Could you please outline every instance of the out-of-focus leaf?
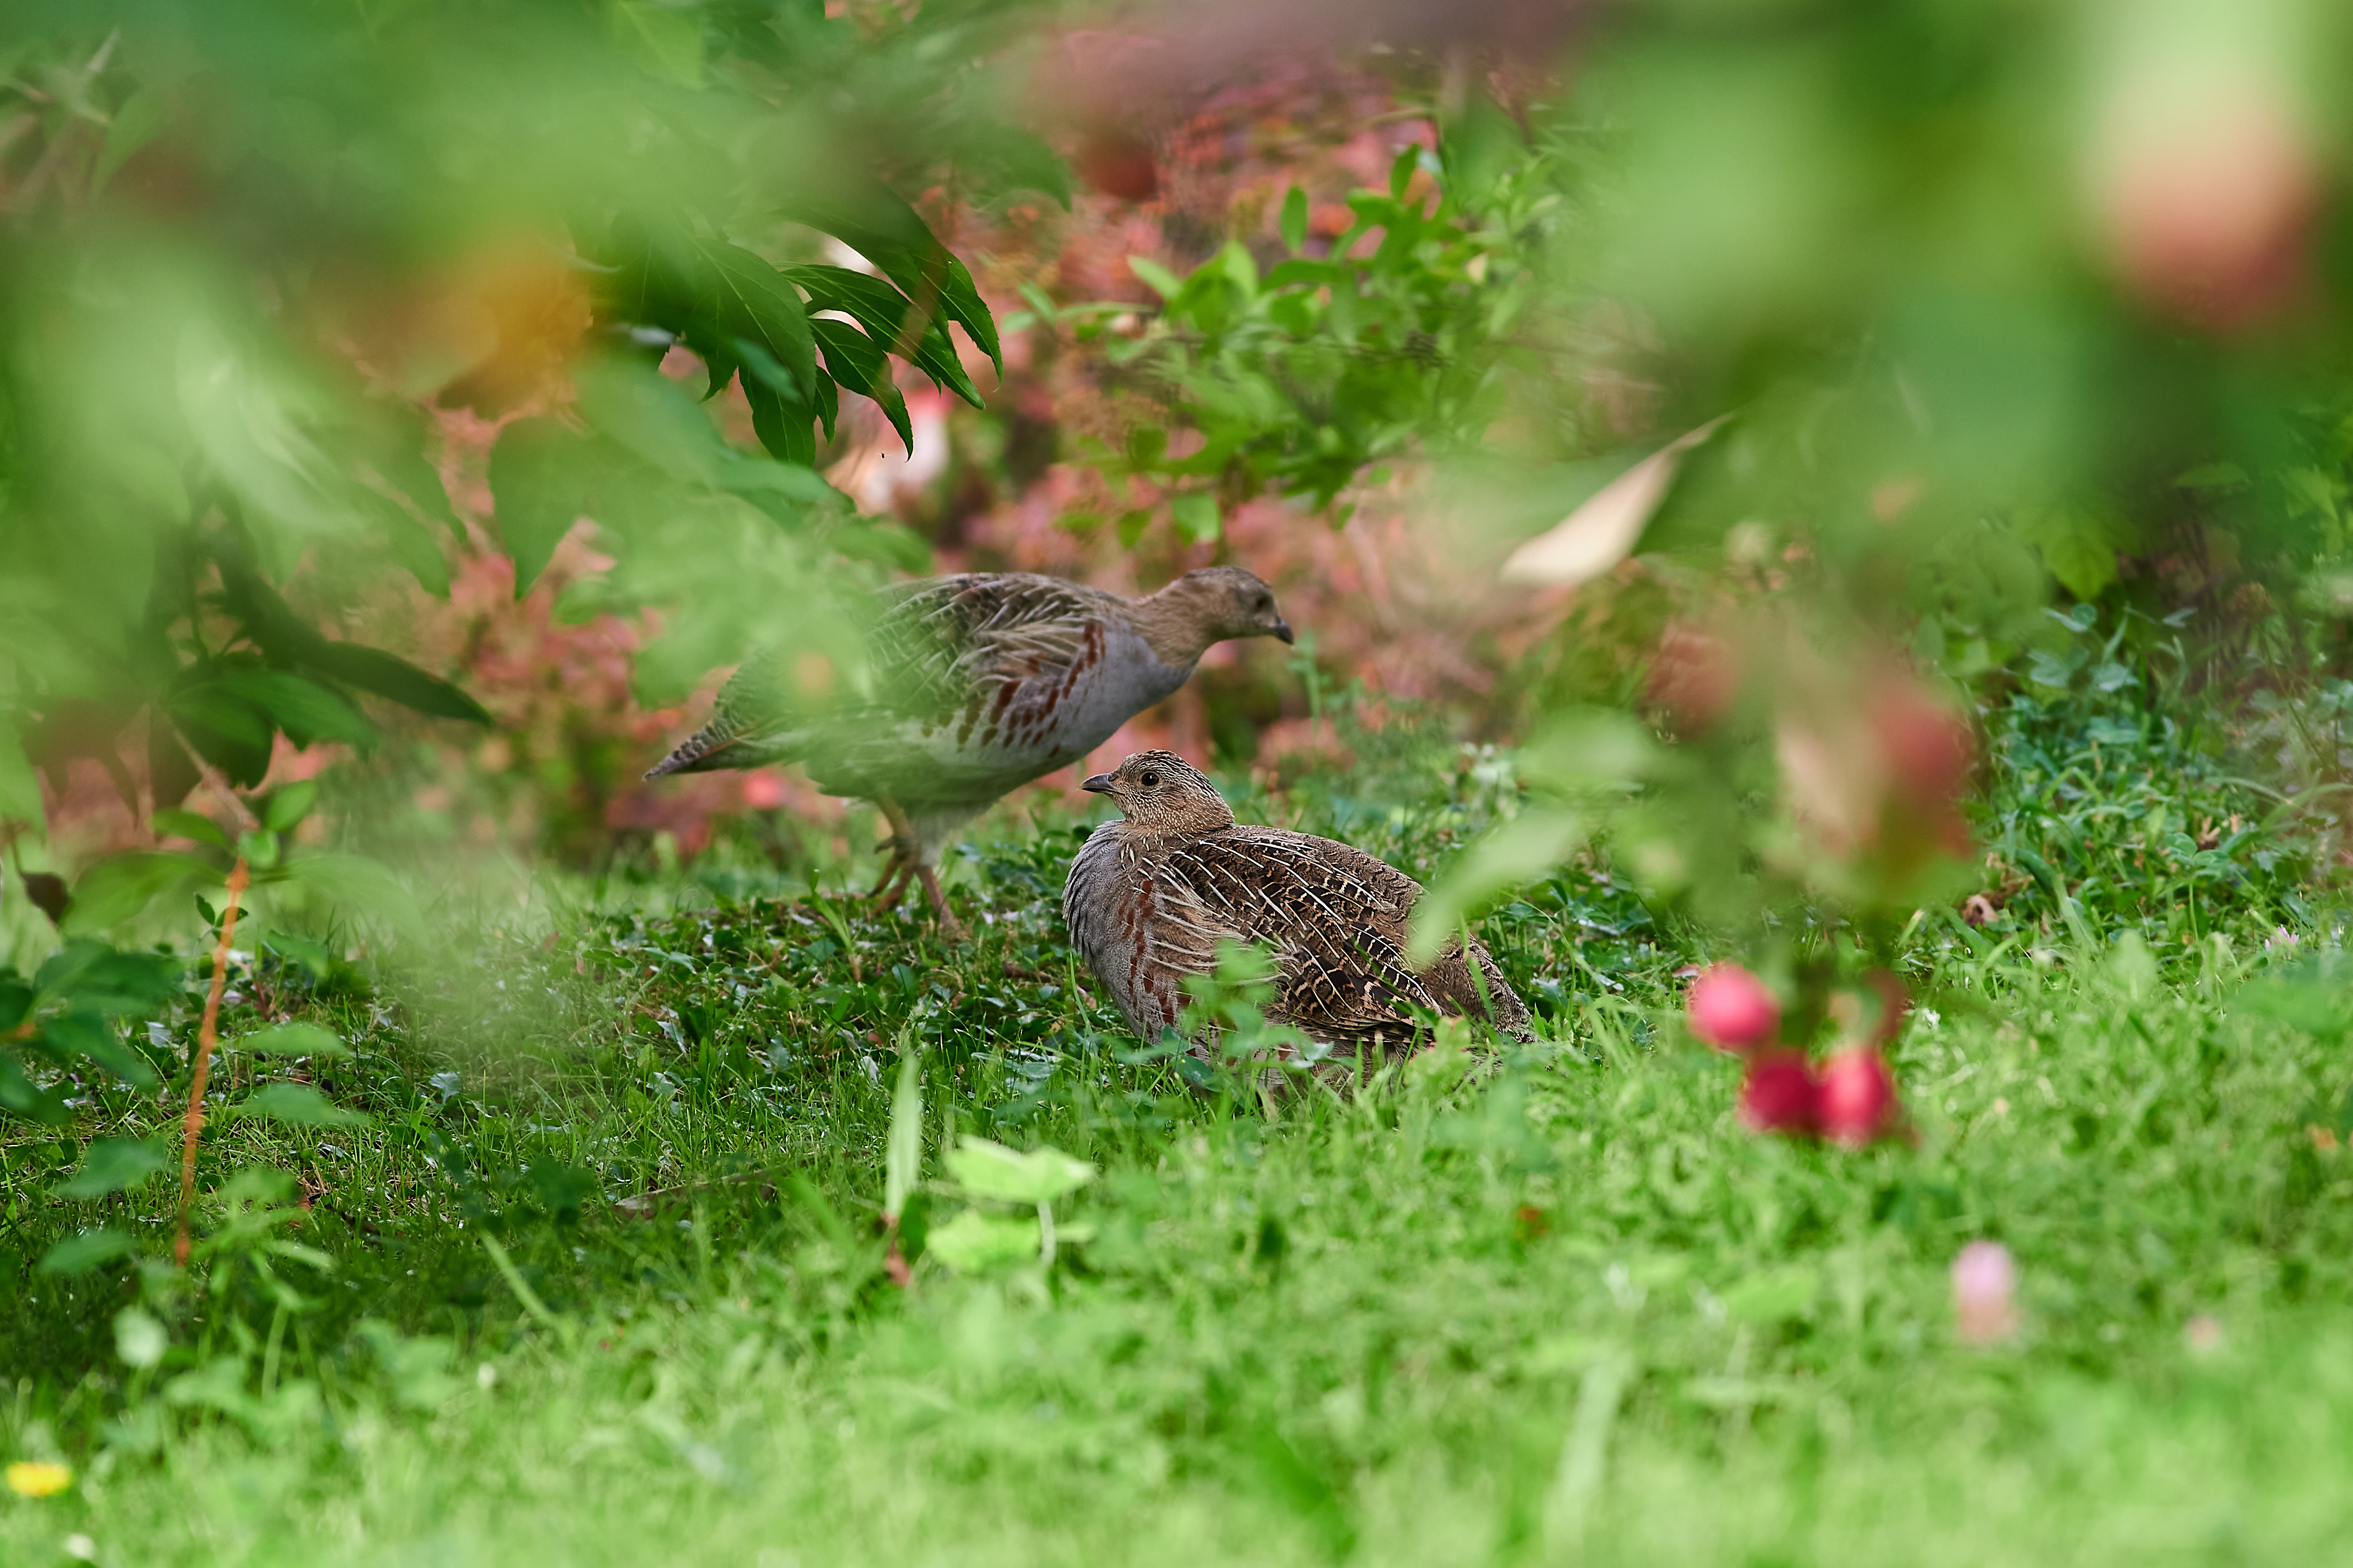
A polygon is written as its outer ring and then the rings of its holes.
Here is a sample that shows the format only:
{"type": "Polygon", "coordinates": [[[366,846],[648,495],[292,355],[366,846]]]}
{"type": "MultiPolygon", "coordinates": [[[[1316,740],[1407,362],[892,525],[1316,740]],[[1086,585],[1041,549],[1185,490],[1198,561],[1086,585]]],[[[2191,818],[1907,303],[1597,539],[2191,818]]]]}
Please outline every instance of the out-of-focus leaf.
{"type": "Polygon", "coordinates": [[[53,1125],[71,1121],[71,1110],[64,1104],[64,1095],[54,1089],[45,1089],[31,1081],[19,1058],[12,1052],[0,1051],[0,1108],[28,1121],[53,1125]]]}
{"type": "Polygon", "coordinates": [[[37,1263],[36,1271],[45,1276],[76,1277],[137,1252],[136,1244],[131,1237],[112,1229],[100,1227],[83,1231],[53,1246],[37,1263]]]}
{"type": "Polygon", "coordinates": [[[1215,496],[1207,492],[1196,491],[1176,495],[1170,502],[1172,519],[1180,531],[1192,543],[1206,543],[1214,542],[1219,534],[1221,523],[1219,510],[1215,496]]]}
{"type": "Polygon", "coordinates": [[[184,801],[202,777],[162,706],[150,709],[147,757],[153,799],[157,805],[173,806],[184,801]]]}
{"type": "Polygon", "coordinates": [[[1166,300],[1175,298],[1184,288],[1184,281],[1160,264],[1144,257],[1131,256],[1126,260],[1132,273],[1166,300]]]}
{"type": "Polygon", "coordinates": [[[26,872],[19,874],[27,900],[44,914],[53,927],[61,927],[73,900],[62,878],[51,872],[26,872]]]}
{"type": "Polygon", "coordinates": [[[149,1369],[160,1363],[169,1346],[168,1333],[161,1322],[141,1307],[125,1307],[114,1316],[113,1322],[118,1355],[128,1365],[140,1369],[149,1369]]]}
{"type": "Polygon", "coordinates": [[[159,836],[180,837],[208,845],[226,852],[231,850],[231,840],[219,826],[201,815],[174,807],[164,807],[151,814],[150,825],[159,836]]]}
{"type": "Polygon", "coordinates": [[[514,567],[516,596],[522,597],[537,579],[565,533],[587,508],[588,457],[584,439],[551,417],[535,417],[512,423],[501,432],[490,458],[489,473],[500,533],[514,567]]]}
{"type": "Polygon", "coordinates": [[[367,1126],[373,1120],[364,1113],[334,1105],[311,1086],[278,1080],[263,1086],[232,1109],[230,1114],[239,1117],[260,1117],[290,1125],[337,1127],[367,1126]]]}
{"type": "Polygon", "coordinates": [[[902,1045],[902,1058],[895,1087],[886,1157],[885,1217],[894,1219],[903,1212],[907,1197],[913,1193],[921,1172],[923,1108],[918,1055],[910,1045],[902,1045]]]}
{"type": "Polygon", "coordinates": [[[35,986],[46,999],[70,998],[72,1005],[105,1015],[142,1011],[174,994],[180,964],[165,954],[119,950],[89,938],[75,938],[44,962],[35,977],[35,986]]]}
{"type": "Polygon", "coordinates": [[[1301,250],[1305,244],[1309,214],[1309,205],[1305,190],[1293,185],[1287,194],[1280,213],[1279,232],[1287,248],[1294,252],[1301,250]]]}
{"type": "Polygon", "coordinates": [[[702,83],[704,38],[701,13],[693,7],[675,7],[646,0],[610,0],[612,23],[616,34],[650,74],[685,87],[698,87],[702,83]]]}
{"type": "Polygon", "coordinates": [[[621,447],[674,479],[707,484],[729,458],[725,444],[705,411],[684,388],[651,366],[627,358],[607,358],[580,368],[575,378],[581,408],[602,432],[621,447]]]}
{"type": "Polygon", "coordinates": [[[348,910],[378,919],[406,933],[422,930],[423,915],[413,897],[387,868],[376,861],[354,855],[330,853],[307,856],[286,863],[278,873],[282,879],[315,890],[348,910]]]}
{"type": "Polygon", "coordinates": [[[1038,1257],[1041,1239],[1039,1223],[1035,1216],[1005,1217],[967,1210],[944,1225],[930,1229],[925,1239],[925,1255],[936,1257],[961,1274],[984,1274],[1038,1257]]]}
{"type": "Polygon", "coordinates": [[[1527,809],[1472,845],[1414,907],[1409,960],[1418,964],[1428,963],[1452,935],[1465,915],[1499,890],[1542,875],[1559,863],[1584,837],[1588,826],[1581,814],[1539,807],[1527,809]]]}
{"type": "Polygon", "coordinates": [[[217,675],[196,690],[222,693],[249,706],[299,746],[323,741],[342,742],[365,750],[374,748],[379,737],[372,725],[342,697],[313,681],[281,670],[229,670],[217,675]]]}
{"type": "Polygon", "coordinates": [[[136,917],[159,895],[195,885],[220,885],[225,873],[197,856],[174,851],[131,852],[99,862],[85,871],[75,886],[69,922],[71,929],[80,931],[103,930],[136,917]]]}
{"type": "Polygon", "coordinates": [[[977,1136],[966,1135],[947,1158],[951,1174],[966,1191],[977,1196],[1020,1204],[1049,1204],[1094,1178],[1095,1167],[1049,1145],[1026,1154],[977,1136]]]}
{"type": "Polygon", "coordinates": [[[463,690],[389,653],[357,644],[322,641],[304,658],[309,667],[351,686],[394,701],[417,712],[486,725],[494,722],[489,711],[463,690]]]}
{"type": "Polygon", "coordinates": [[[236,1048],[261,1055],[347,1058],[353,1058],[353,1050],[332,1033],[318,1025],[291,1021],[257,1030],[237,1039],[236,1048]]]}
{"type": "Polygon", "coordinates": [[[1592,580],[1611,570],[1631,552],[1646,525],[1666,498],[1683,454],[1709,437],[1723,422],[1721,417],[1683,435],[1624,471],[1549,531],[1520,545],[1506,560],[1501,572],[1504,581],[1537,585],[1572,585],[1592,580]]]}
{"type": "Polygon", "coordinates": [[[13,722],[0,717],[0,818],[38,825],[46,819],[40,788],[13,722]]]}
{"type": "Polygon", "coordinates": [[[60,1058],[86,1058],[142,1091],[153,1091],[160,1082],[152,1064],[123,1043],[105,1017],[91,1010],[73,1010],[43,1020],[34,1039],[60,1058]]]}
{"type": "Polygon", "coordinates": [[[302,780],[289,784],[273,794],[266,804],[262,813],[263,826],[274,833],[290,832],[310,815],[316,803],[319,788],[316,780],[302,780]]]}
{"type": "Polygon", "coordinates": [[[83,1201],[137,1187],[169,1165],[169,1156],[157,1141],[122,1137],[111,1137],[93,1140],[75,1173],[54,1189],[58,1196],[83,1201]]]}

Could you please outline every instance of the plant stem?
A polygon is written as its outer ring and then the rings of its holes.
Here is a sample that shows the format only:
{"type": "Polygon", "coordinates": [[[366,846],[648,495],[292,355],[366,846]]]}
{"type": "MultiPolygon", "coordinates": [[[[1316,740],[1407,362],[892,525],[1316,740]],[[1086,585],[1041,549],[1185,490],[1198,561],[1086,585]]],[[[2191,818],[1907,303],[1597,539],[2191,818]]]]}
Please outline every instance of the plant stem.
{"type": "Polygon", "coordinates": [[[204,1122],[204,1101],[216,1037],[217,1017],[225,988],[226,973],[241,894],[248,887],[248,868],[244,857],[238,857],[229,875],[210,986],[199,1033],[187,1110],[184,1121],[183,1171],[174,1248],[175,1264],[185,1268],[190,1258],[190,1214],[193,1201],[196,1155],[204,1122]]]}

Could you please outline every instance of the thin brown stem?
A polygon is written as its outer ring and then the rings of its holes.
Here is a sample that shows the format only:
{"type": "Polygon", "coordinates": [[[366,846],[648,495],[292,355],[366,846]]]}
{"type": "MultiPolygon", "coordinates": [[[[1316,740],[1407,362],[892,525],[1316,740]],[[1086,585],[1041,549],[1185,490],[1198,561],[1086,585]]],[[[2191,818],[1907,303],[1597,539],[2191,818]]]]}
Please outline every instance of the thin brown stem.
{"type": "Polygon", "coordinates": [[[229,876],[207,1000],[200,1026],[187,1110],[184,1121],[183,1170],[174,1247],[174,1261],[184,1268],[190,1259],[190,1216],[194,1194],[196,1156],[204,1122],[204,1100],[216,1042],[218,1015],[224,994],[226,973],[241,895],[248,886],[248,869],[244,857],[238,857],[229,876]]]}

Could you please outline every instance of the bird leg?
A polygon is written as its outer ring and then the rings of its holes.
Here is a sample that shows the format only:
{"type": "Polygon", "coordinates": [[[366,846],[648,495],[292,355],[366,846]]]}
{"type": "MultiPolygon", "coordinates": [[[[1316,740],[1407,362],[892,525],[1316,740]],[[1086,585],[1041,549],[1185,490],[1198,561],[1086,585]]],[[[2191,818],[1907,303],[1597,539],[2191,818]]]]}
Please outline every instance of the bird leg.
{"type": "Polygon", "coordinates": [[[874,913],[881,914],[895,907],[903,896],[913,870],[913,855],[900,852],[895,846],[892,854],[877,886],[868,897],[874,913]]]}
{"type": "Polygon", "coordinates": [[[894,801],[879,798],[876,803],[891,829],[890,854],[883,874],[870,897],[878,914],[895,907],[903,894],[917,855],[915,837],[903,813],[894,801]]]}
{"type": "Polygon", "coordinates": [[[937,916],[942,935],[949,941],[962,942],[967,939],[967,932],[950,909],[934,870],[929,866],[916,863],[913,873],[922,883],[937,916]]]}

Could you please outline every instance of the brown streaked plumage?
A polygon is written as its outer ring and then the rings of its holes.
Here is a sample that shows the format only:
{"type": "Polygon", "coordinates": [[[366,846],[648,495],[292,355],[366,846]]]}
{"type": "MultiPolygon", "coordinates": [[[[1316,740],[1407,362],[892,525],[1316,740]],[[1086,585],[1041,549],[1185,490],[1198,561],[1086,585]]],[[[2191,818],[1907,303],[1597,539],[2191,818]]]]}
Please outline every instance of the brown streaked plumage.
{"type": "Polygon", "coordinates": [[[1532,1038],[1529,1013],[1480,942],[1455,938],[1419,971],[1405,959],[1409,910],[1423,890],[1419,883],[1374,857],[1337,841],[1271,827],[1238,824],[1214,785],[1173,752],[1147,752],[1130,756],[1113,773],[1086,779],[1084,788],[1112,796],[1124,816],[1095,829],[1073,861],[1062,903],[1072,940],[1132,1027],[1150,1042],[1178,1027],[1185,977],[1214,973],[1220,941],[1268,947],[1276,960],[1276,998],[1268,1016],[1348,1055],[1409,1045],[1431,1015],[1479,1017],[1520,1041],[1532,1038]]]}
{"type": "Polygon", "coordinates": [[[959,930],[936,881],[937,856],[953,831],[1015,787],[1082,758],[1132,717],[1181,688],[1208,647],[1229,638],[1261,635],[1293,638],[1264,582],[1239,567],[1194,570],[1153,594],[1134,600],[1080,584],[1030,574],[974,574],[927,580],[891,589],[869,641],[871,679],[855,692],[814,705],[795,696],[795,685],[775,658],[752,659],[722,689],[712,720],[646,775],[800,762],[825,793],[873,800],[892,826],[892,865],[877,894],[894,902],[911,875],[922,882],[946,931],[959,930]]]}

